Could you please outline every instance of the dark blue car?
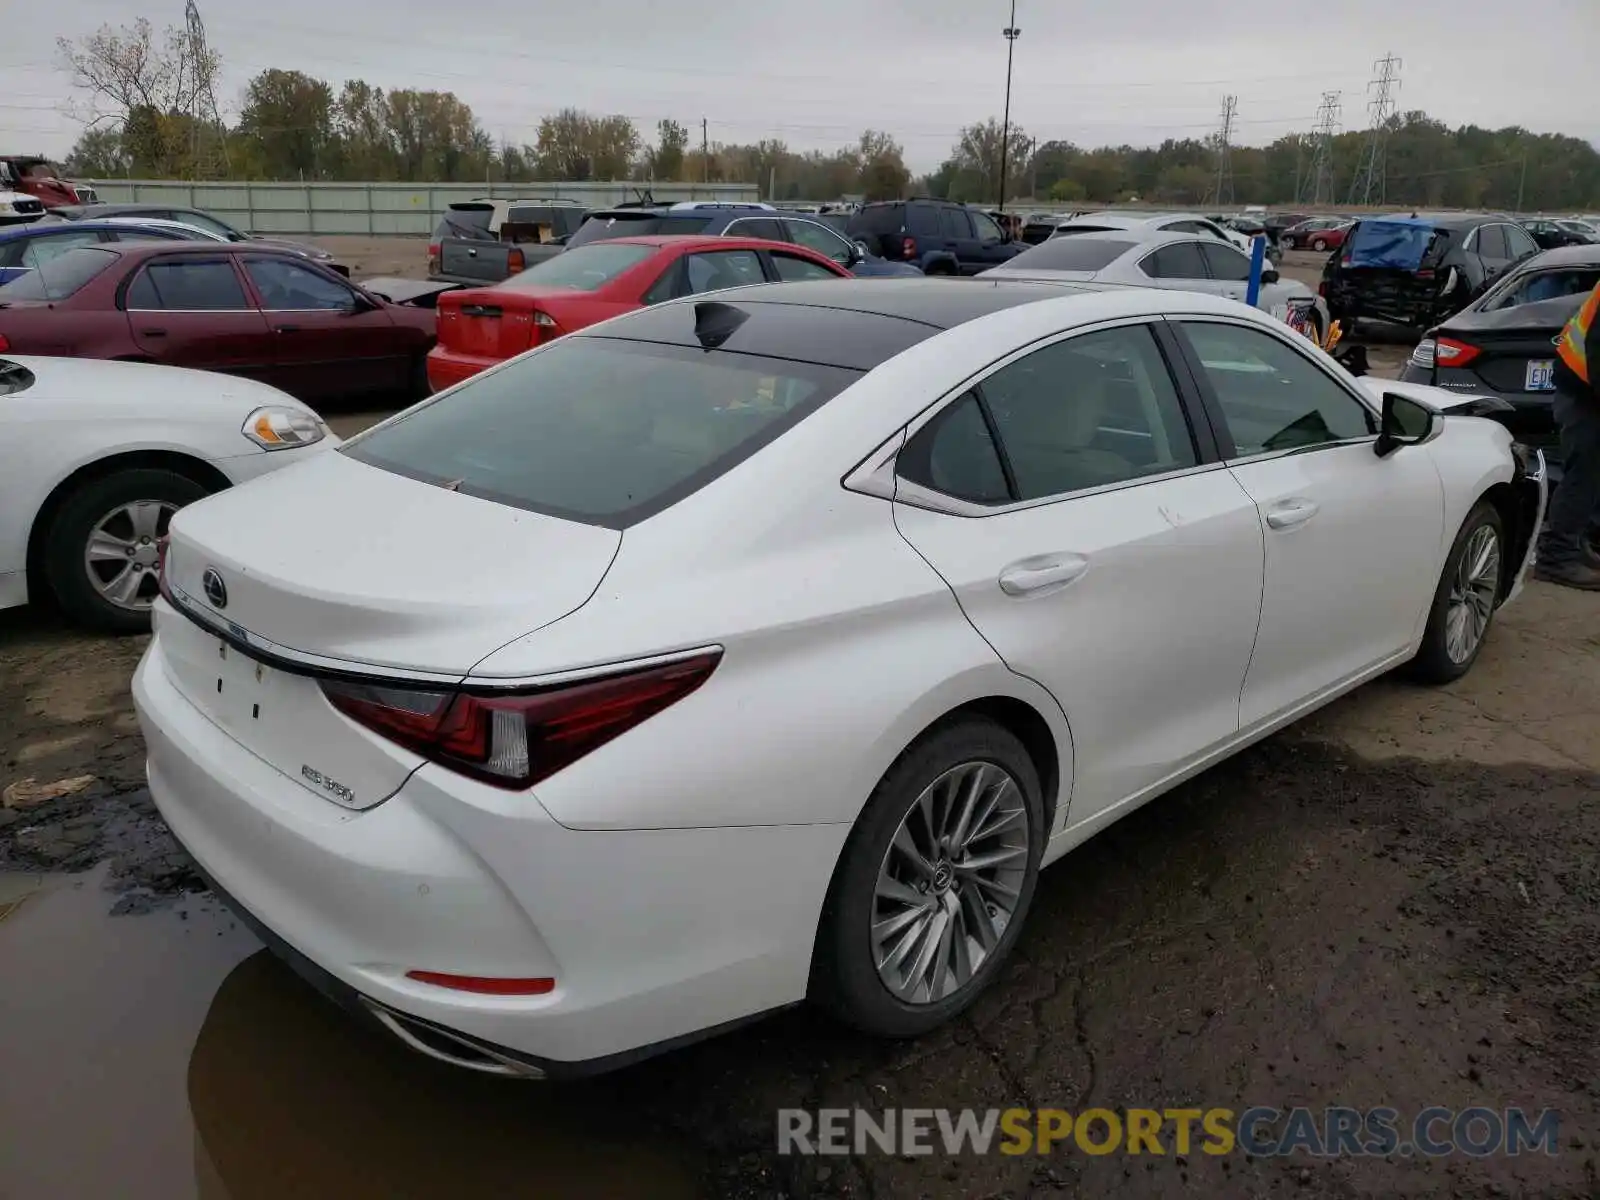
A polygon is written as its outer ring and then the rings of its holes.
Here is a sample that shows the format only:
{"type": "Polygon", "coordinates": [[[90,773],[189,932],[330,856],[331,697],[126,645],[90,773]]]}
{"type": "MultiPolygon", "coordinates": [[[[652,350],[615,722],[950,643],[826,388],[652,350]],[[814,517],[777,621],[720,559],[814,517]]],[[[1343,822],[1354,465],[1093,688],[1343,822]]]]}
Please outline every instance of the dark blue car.
{"type": "Polygon", "coordinates": [[[174,240],[212,240],[208,234],[172,223],[160,225],[135,224],[124,221],[103,220],[66,223],[35,224],[0,230],[0,286],[34,269],[41,262],[82,246],[122,241],[174,240]]]}
{"type": "Polygon", "coordinates": [[[784,212],[762,203],[689,202],[666,205],[642,204],[592,211],[567,243],[569,249],[591,242],[617,237],[673,234],[759,238],[800,245],[825,255],[861,278],[919,275],[923,272],[911,264],[892,262],[879,257],[824,224],[801,214],[784,212]]]}

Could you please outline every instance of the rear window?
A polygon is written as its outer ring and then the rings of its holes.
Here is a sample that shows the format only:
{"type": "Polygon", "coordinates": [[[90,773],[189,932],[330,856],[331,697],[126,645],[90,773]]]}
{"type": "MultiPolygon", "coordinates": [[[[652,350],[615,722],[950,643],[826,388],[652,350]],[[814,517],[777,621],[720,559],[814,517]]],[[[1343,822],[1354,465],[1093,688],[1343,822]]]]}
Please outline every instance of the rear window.
{"type": "Polygon", "coordinates": [[[710,217],[670,215],[662,213],[641,212],[637,214],[607,214],[591,216],[569,240],[568,247],[576,247],[597,241],[620,237],[660,235],[691,235],[701,233],[710,223],[710,217]]]}
{"type": "Polygon", "coordinates": [[[557,236],[573,233],[580,226],[585,215],[584,210],[576,206],[555,205],[512,206],[508,211],[505,223],[515,225],[549,225],[557,236]]]}
{"type": "Polygon", "coordinates": [[[902,205],[875,205],[866,207],[851,216],[847,223],[848,232],[879,234],[898,232],[902,226],[902,205]]]}
{"type": "Polygon", "coordinates": [[[594,292],[628,269],[659,253],[659,247],[624,243],[599,243],[568,250],[498,284],[502,290],[522,290],[528,288],[556,288],[594,292]]]}
{"type": "Polygon", "coordinates": [[[1058,226],[1055,236],[1059,238],[1083,233],[1124,232],[1120,227],[1096,224],[1080,224],[1076,224],[1058,226]]]}
{"type": "Polygon", "coordinates": [[[465,205],[453,205],[446,209],[434,231],[434,238],[457,237],[473,240],[494,240],[489,228],[493,212],[493,206],[485,204],[469,204],[465,205]]]}
{"type": "Polygon", "coordinates": [[[83,247],[42,261],[37,268],[0,287],[0,306],[14,301],[27,300],[59,301],[71,296],[114,263],[119,256],[101,248],[83,247]]]}
{"type": "Polygon", "coordinates": [[[849,370],[736,353],[573,335],[537,353],[477,377],[382,428],[348,442],[343,452],[367,464],[507,505],[592,524],[621,529],[667,507],[716,479],[812,412],[860,376],[849,370]]]}
{"type": "Polygon", "coordinates": [[[1134,242],[1111,239],[1091,238],[1054,238],[1046,241],[1022,253],[1004,265],[1009,269],[1037,269],[1093,272],[1102,269],[1134,247],[1134,242]]]}

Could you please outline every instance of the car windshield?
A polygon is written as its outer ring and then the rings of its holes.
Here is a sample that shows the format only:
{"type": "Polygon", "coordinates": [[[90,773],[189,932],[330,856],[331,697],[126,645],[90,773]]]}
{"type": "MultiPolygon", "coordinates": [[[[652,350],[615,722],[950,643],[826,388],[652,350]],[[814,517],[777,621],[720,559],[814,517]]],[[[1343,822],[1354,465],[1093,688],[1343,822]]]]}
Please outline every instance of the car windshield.
{"type": "Polygon", "coordinates": [[[593,242],[619,237],[661,235],[689,235],[701,233],[710,222],[710,217],[688,217],[644,210],[634,213],[609,213],[590,216],[568,242],[569,250],[593,242]]]}
{"type": "Polygon", "coordinates": [[[632,267],[661,252],[657,246],[628,243],[596,243],[567,251],[509,278],[497,286],[503,290],[531,290],[549,288],[582,291],[595,291],[632,267]]]}
{"type": "Polygon", "coordinates": [[[1092,272],[1102,269],[1134,247],[1134,242],[1115,239],[1080,237],[1058,237],[1046,241],[1018,255],[1005,264],[1007,270],[1052,270],[1092,272]]]}
{"type": "Polygon", "coordinates": [[[35,380],[33,372],[16,362],[0,358],[0,398],[23,391],[32,386],[35,380]]]}
{"type": "Polygon", "coordinates": [[[850,370],[737,353],[588,336],[570,336],[541,351],[478,376],[386,425],[348,442],[344,452],[369,465],[507,505],[592,524],[621,529],[667,507],[714,480],[808,415],[860,376],[850,370]]]}
{"type": "Polygon", "coordinates": [[[81,247],[42,261],[38,267],[15,279],[0,286],[0,307],[18,301],[59,301],[68,298],[113,264],[118,257],[114,252],[92,247],[81,247]]]}

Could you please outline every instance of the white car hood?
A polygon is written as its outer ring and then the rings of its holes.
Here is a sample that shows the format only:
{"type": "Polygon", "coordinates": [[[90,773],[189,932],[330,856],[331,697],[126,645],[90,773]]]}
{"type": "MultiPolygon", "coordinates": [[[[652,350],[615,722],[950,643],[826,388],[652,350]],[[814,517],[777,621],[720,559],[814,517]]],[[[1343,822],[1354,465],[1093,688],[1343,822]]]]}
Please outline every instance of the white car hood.
{"type": "Polygon", "coordinates": [[[113,418],[133,417],[175,419],[229,415],[242,422],[253,409],[269,405],[312,411],[298,400],[267,384],[219,373],[122,361],[4,354],[4,358],[22,365],[34,373],[40,394],[50,396],[53,406],[70,407],[73,416],[113,418]]]}
{"type": "Polygon", "coordinates": [[[21,200],[30,200],[34,198],[26,193],[20,193],[8,190],[0,189],[0,204],[5,204],[9,205],[21,200]]]}

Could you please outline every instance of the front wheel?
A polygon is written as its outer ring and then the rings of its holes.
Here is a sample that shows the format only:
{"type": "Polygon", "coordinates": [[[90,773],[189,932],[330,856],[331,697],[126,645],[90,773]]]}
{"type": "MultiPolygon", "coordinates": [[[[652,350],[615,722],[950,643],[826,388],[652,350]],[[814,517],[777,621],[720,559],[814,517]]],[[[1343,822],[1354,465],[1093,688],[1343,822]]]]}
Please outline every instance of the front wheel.
{"type": "Polygon", "coordinates": [[[1465,675],[1480,652],[1499,601],[1506,543],[1502,518],[1493,505],[1483,500],[1472,510],[1455,539],[1436,590],[1421,646],[1411,665],[1412,673],[1426,683],[1447,683],[1465,675]]]}
{"type": "Polygon", "coordinates": [[[874,791],[841,856],[818,934],[811,994],[846,1023],[879,1036],[904,1037],[919,1035],[958,1014],[989,984],[1015,943],[1033,896],[1046,834],[1040,783],[1031,759],[1015,735],[991,721],[971,718],[933,732],[904,752],[874,791]]]}
{"type": "Polygon", "coordinates": [[[78,624],[109,633],[131,633],[149,630],[150,610],[158,590],[158,543],[178,509],[207,495],[207,489],[187,476],[159,468],[128,468],[89,481],[68,497],[48,527],[44,548],[44,572],[62,610],[78,624]]]}
{"type": "Polygon", "coordinates": [[[1324,252],[1328,248],[1325,239],[1318,238],[1311,241],[1311,249],[1316,252],[1324,252]]]}

